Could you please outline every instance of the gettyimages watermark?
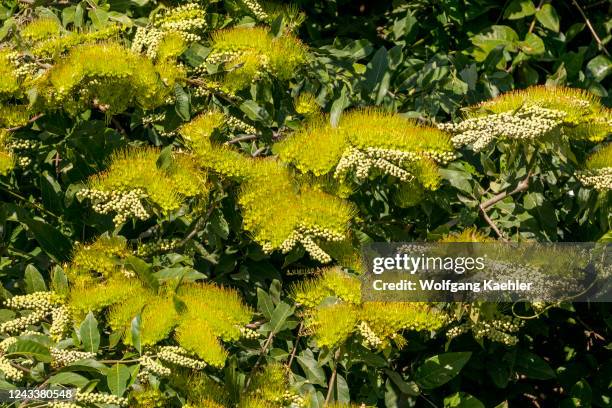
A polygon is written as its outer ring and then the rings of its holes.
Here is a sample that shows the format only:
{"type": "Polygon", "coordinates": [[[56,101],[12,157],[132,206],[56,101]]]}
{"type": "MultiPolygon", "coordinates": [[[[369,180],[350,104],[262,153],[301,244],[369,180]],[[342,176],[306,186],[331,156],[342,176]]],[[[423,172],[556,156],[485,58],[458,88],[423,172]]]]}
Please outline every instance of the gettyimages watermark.
{"type": "Polygon", "coordinates": [[[419,301],[436,302],[440,301],[549,302],[569,301],[576,302],[612,302],[612,245],[601,243],[373,243],[364,248],[364,260],[366,272],[362,277],[362,296],[364,301],[419,301]]]}

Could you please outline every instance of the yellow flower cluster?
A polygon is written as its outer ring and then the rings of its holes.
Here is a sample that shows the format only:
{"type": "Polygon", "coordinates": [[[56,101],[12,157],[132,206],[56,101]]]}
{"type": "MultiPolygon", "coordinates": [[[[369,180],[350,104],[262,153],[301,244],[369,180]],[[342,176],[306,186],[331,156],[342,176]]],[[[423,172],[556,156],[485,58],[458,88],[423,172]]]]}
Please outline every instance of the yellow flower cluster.
{"type": "Polygon", "coordinates": [[[297,67],[306,61],[306,47],[299,39],[288,33],[275,37],[271,34],[268,28],[262,27],[255,27],[251,28],[240,26],[214,32],[211,41],[212,51],[205,62],[215,64],[223,64],[226,70],[223,81],[228,90],[233,92],[243,89],[268,74],[283,81],[287,80],[294,76],[297,67]]]}
{"type": "Polygon", "coordinates": [[[227,352],[219,341],[237,341],[241,336],[240,328],[250,321],[253,313],[244,303],[236,291],[211,284],[195,284],[182,286],[179,291],[179,297],[185,305],[186,309],[180,317],[179,325],[176,331],[176,339],[181,346],[194,353],[201,359],[208,364],[215,367],[222,367],[227,357],[227,352]]]}
{"type": "Polygon", "coordinates": [[[367,348],[383,349],[393,341],[399,348],[406,344],[401,332],[405,330],[419,331],[424,330],[437,330],[446,323],[447,318],[445,314],[428,304],[413,302],[361,302],[360,281],[355,277],[342,271],[338,268],[327,268],[321,270],[318,277],[294,285],[291,290],[292,296],[298,304],[306,308],[306,329],[313,334],[318,346],[333,349],[343,345],[353,334],[358,334],[367,348]],[[330,297],[336,297],[336,302],[330,302],[330,297]]]}
{"type": "Polygon", "coordinates": [[[444,164],[455,158],[450,138],[445,133],[437,129],[418,125],[400,115],[387,113],[373,109],[364,109],[345,113],[337,127],[333,127],[325,117],[313,118],[308,125],[273,147],[282,160],[293,165],[302,172],[320,176],[331,174],[338,180],[345,181],[354,175],[354,180],[361,182],[373,174],[387,174],[395,177],[404,182],[416,181],[425,188],[436,189],[441,181],[437,169],[437,163],[444,164]]]}
{"type": "Polygon", "coordinates": [[[79,45],[71,49],[68,54],[36,81],[40,103],[49,108],[60,106],[66,111],[74,114],[85,108],[96,106],[110,115],[121,112],[131,106],[138,106],[144,109],[153,109],[166,103],[166,99],[173,94],[175,82],[186,75],[183,68],[178,65],[165,63],[156,66],[147,58],[133,52],[114,42],[79,45]]]}
{"type": "Polygon", "coordinates": [[[65,30],[58,26],[54,27],[53,22],[46,19],[40,20],[35,20],[22,28],[21,33],[25,31],[30,33],[30,39],[31,43],[30,48],[32,54],[36,57],[49,59],[59,57],[71,48],[83,44],[92,44],[102,40],[106,40],[118,37],[124,28],[123,26],[110,24],[99,30],[95,30],[91,28],[80,31],[73,31],[65,30]],[[46,36],[40,35],[46,30],[50,31],[52,35],[46,36]]]}
{"type": "Polygon", "coordinates": [[[187,144],[199,159],[202,166],[242,182],[239,203],[243,210],[243,227],[253,235],[253,239],[262,245],[265,251],[269,252],[279,249],[286,253],[298,244],[302,245],[314,259],[324,262],[329,262],[331,257],[320,248],[318,241],[341,241],[347,236],[347,227],[354,214],[354,208],[348,203],[306,183],[299,184],[281,163],[273,159],[258,159],[248,158],[227,146],[215,144],[211,139],[212,135],[225,124],[224,116],[218,112],[208,112],[201,115],[182,128],[181,132],[187,144]]]}
{"type": "Polygon", "coordinates": [[[15,158],[11,150],[7,148],[7,137],[8,135],[6,131],[0,130],[0,176],[6,175],[14,168],[15,164],[15,158]]]}
{"type": "Polygon", "coordinates": [[[111,156],[109,168],[105,172],[92,176],[88,181],[87,188],[79,191],[76,196],[80,199],[90,198],[94,205],[94,210],[102,214],[115,213],[114,223],[119,224],[124,222],[130,217],[145,219],[150,216],[150,210],[160,210],[163,215],[180,208],[186,197],[193,197],[199,195],[206,195],[208,191],[205,174],[199,170],[197,164],[190,155],[174,153],[171,164],[166,168],[158,168],[157,161],[160,155],[160,149],[148,148],[130,148],[116,152],[111,156]]]}

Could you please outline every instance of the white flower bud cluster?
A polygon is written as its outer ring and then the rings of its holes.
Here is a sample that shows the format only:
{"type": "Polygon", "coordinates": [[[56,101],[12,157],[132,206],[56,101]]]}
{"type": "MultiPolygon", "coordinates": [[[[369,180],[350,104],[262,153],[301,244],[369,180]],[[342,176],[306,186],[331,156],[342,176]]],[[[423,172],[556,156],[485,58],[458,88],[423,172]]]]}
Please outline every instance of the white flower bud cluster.
{"type": "MultiPolygon", "coordinates": [[[[293,249],[298,243],[302,245],[312,258],[322,263],[328,263],[332,261],[332,258],[318,246],[314,240],[314,238],[319,238],[328,241],[341,241],[345,238],[342,234],[316,226],[307,226],[303,224],[297,227],[287,239],[279,246],[282,253],[287,253],[293,249]]],[[[263,250],[268,253],[273,251],[274,248],[270,245],[263,245],[263,250]]]]}
{"type": "Polygon", "coordinates": [[[64,305],[60,305],[59,307],[54,308],[51,312],[51,317],[52,323],[49,331],[51,338],[57,341],[61,340],[66,332],[71,323],[71,318],[70,311],[68,307],[64,305]]]}
{"type": "Polygon", "coordinates": [[[60,298],[52,292],[36,292],[31,294],[16,296],[4,302],[7,308],[26,310],[30,310],[31,312],[14,319],[5,322],[0,325],[0,332],[9,333],[16,333],[22,331],[31,325],[37,324],[51,313],[60,302],[60,298]]]}
{"type": "Polygon", "coordinates": [[[239,329],[242,337],[246,338],[247,339],[256,339],[260,337],[259,333],[254,330],[251,329],[246,327],[240,327],[239,329]]]}
{"type": "Polygon", "coordinates": [[[22,139],[10,138],[6,144],[6,148],[12,152],[16,153],[17,150],[33,150],[37,148],[39,144],[37,141],[28,140],[26,139],[22,139]]]}
{"type": "MultiPolygon", "coordinates": [[[[463,323],[448,330],[446,334],[447,338],[451,339],[463,334],[471,331],[476,339],[488,338],[492,341],[504,344],[508,346],[514,345],[518,342],[518,338],[511,333],[517,333],[523,325],[523,320],[514,317],[502,315],[493,320],[473,322],[471,321],[463,323]]],[[[472,310],[476,309],[473,305],[472,310]]]]}
{"type": "Polygon", "coordinates": [[[139,374],[139,378],[141,374],[146,375],[149,373],[151,373],[159,377],[166,377],[171,375],[171,370],[160,363],[156,361],[149,355],[144,355],[139,358],[140,363],[143,369],[139,374]]]}
{"type": "Polygon", "coordinates": [[[496,138],[523,140],[531,140],[539,138],[558,128],[562,123],[567,114],[561,111],[543,108],[536,106],[527,106],[518,110],[467,119],[458,123],[438,124],[439,129],[455,134],[452,138],[453,144],[457,147],[462,147],[468,145],[475,151],[480,151],[486,147],[496,138]]]}
{"type": "Polygon", "coordinates": [[[153,23],[154,26],[161,29],[166,32],[177,32],[188,42],[194,42],[203,39],[200,35],[193,33],[201,30],[206,26],[206,22],[204,18],[204,10],[201,5],[195,3],[188,3],[174,8],[169,12],[156,19],[153,23]],[[188,18],[180,18],[182,13],[185,16],[192,16],[188,18]]]}
{"type": "Polygon", "coordinates": [[[451,152],[426,152],[421,153],[388,149],[369,147],[363,150],[353,147],[349,147],[343,154],[335,169],[334,178],[339,179],[345,178],[346,174],[354,170],[357,179],[362,180],[366,179],[369,175],[371,170],[375,168],[380,170],[384,173],[394,176],[405,182],[411,181],[414,177],[413,175],[401,167],[404,163],[413,162],[420,159],[424,156],[429,157],[439,162],[444,163],[454,159],[455,155],[451,152]]]}
{"type": "Polygon", "coordinates": [[[61,300],[59,296],[52,292],[46,291],[41,291],[28,294],[15,296],[5,301],[4,303],[7,308],[16,309],[23,309],[44,311],[48,311],[61,304],[61,300]]]}
{"type": "Polygon", "coordinates": [[[290,408],[299,408],[304,406],[304,398],[298,394],[295,393],[291,391],[288,390],[283,393],[282,398],[284,405],[289,405],[290,408]]]}
{"type": "Polygon", "coordinates": [[[17,337],[8,337],[6,338],[0,342],[0,355],[2,355],[6,353],[9,347],[16,343],[18,341],[17,337]]]}
{"type": "Polygon", "coordinates": [[[154,123],[158,123],[164,121],[166,117],[166,113],[164,112],[160,112],[162,113],[151,114],[143,116],[141,120],[143,125],[150,125],[154,123]]]}
{"type": "Polygon", "coordinates": [[[88,392],[84,393],[80,392],[76,392],[75,399],[77,402],[91,404],[112,404],[122,406],[128,406],[128,400],[122,397],[118,397],[114,395],[99,393],[88,392]]]}
{"type": "Polygon", "coordinates": [[[161,29],[152,28],[138,27],[131,45],[131,51],[139,53],[145,51],[146,56],[151,59],[156,58],[159,45],[165,33],[161,29]]]}
{"type": "Polygon", "coordinates": [[[268,15],[263,9],[259,3],[255,0],[242,0],[242,2],[256,18],[256,19],[260,20],[264,20],[268,19],[268,15]]]}
{"type": "Polygon", "coordinates": [[[77,198],[80,200],[88,198],[94,203],[93,210],[101,214],[107,214],[112,212],[117,213],[113,219],[114,225],[119,225],[127,221],[127,219],[133,217],[144,220],[151,216],[144,207],[141,200],[147,197],[144,190],[138,188],[126,192],[114,190],[110,192],[92,189],[84,189],[77,192],[77,198]]]}
{"type": "Polygon", "coordinates": [[[233,116],[229,116],[226,120],[226,125],[230,128],[234,130],[243,132],[247,134],[256,134],[257,130],[252,126],[245,122],[233,116]]]}
{"type": "Polygon", "coordinates": [[[17,165],[20,167],[25,167],[29,166],[32,162],[32,159],[29,157],[19,157],[17,160],[17,165]]]}
{"type": "Polygon", "coordinates": [[[163,240],[156,242],[150,242],[138,245],[137,251],[137,255],[142,257],[151,255],[157,253],[169,251],[174,249],[180,246],[181,240],[179,239],[170,239],[168,240],[163,240]]]}
{"type": "Polygon", "coordinates": [[[180,347],[174,346],[165,346],[161,347],[157,354],[158,358],[165,361],[179,366],[201,370],[201,369],[205,368],[206,364],[205,362],[186,356],[192,355],[188,351],[180,347]]]}
{"type": "Polygon", "coordinates": [[[54,347],[50,347],[50,352],[52,359],[52,366],[57,368],[66,366],[80,360],[95,358],[96,354],[91,352],[85,352],[74,350],[67,350],[54,347]]]}
{"type": "Polygon", "coordinates": [[[58,401],[50,401],[46,403],[48,408],[80,408],[82,407],[72,402],[58,401]]]}
{"type": "Polygon", "coordinates": [[[605,168],[586,170],[576,172],[576,176],[579,181],[585,186],[592,187],[599,191],[612,190],[612,167],[603,167],[605,168]]]}
{"type": "Polygon", "coordinates": [[[0,356],[0,372],[4,373],[5,378],[17,382],[23,380],[23,372],[20,370],[12,366],[11,362],[5,356],[0,356]]]}
{"type": "Polygon", "coordinates": [[[365,321],[361,321],[357,327],[361,336],[363,337],[363,345],[368,348],[375,349],[379,347],[383,342],[374,332],[365,321]]]}

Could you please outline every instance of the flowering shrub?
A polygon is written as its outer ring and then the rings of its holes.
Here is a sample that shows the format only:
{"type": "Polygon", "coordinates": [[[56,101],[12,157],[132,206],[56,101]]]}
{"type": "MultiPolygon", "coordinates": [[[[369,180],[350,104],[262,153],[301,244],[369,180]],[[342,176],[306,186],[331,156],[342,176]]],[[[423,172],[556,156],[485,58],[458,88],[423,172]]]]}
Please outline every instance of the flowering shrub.
{"type": "Polygon", "coordinates": [[[601,2],[534,3],[530,0],[407,2],[300,1],[298,6],[239,0],[200,2],[42,2],[6,0],[0,4],[0,299],[0,389],[64,387],[78,389],[73,401],[21,401],[22,407],[173,407],[208,408],[414,406],[476,407],[541,406],[610,406],[610,308],[607,304],[551,303],[414,303],[361,301],[361,245],[372,242],[612,241],[612,113],[610,107],[609,6],[601,2]]]}

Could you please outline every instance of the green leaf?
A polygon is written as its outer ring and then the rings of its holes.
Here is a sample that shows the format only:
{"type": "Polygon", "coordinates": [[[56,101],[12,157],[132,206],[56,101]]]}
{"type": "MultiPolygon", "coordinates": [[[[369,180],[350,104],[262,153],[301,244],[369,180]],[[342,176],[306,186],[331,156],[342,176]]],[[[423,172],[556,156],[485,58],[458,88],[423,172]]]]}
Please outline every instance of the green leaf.
{"type": "Polygon", "coordinates": [[[429,389],[438,387],[446,383],[456,376],[471,357],[472,352],[452,352],[448,353],[436,355],[425,360],[423,364],[417,368],[414,379],[422,388],[429,389]]]}
{"type": "Polygon", "coordinates": [[[599,55],[588,62],[586,67],[588,71],[597,81],[601,81],[609,75],[612,70],[612,60],[608,57],[604,55],[599,55]]]}
{"type": "Polygon", "coordinates": [[[174,86],[174,91],[176,100],[175,105],[175,110],[179,117],[185,121],[190,120],[190,96],[180,85],[176,84],[174,86]]]}
{"type": "Polygon", "coordinates": [[[373,92],[376,87],[381,81],[385,72],[388,68],[388,58],[387,51],[385,47],[381,47],[374,55],[372,59],[368,65],[365,73],[364,84],[364,90],[369,93],[373,92]]]}
{"type": "Polygon", "coordinates": [[[149,287],[155,291],[157,291],[159,287],[159,282],[153,274],[151,270],[151,266],[140,258],[133,256],[128,256],[125,261],[126,266],[129,266],[138,276],[142,281],[146,283],[149,287]]]}
{"type": "Polygon", "coordinates": [[[592,400],[592,390],[589,384],[586,380],[582,379],[572,386],[570,393],[573,399],[577,400],[580,404],[577,406],[584,407],[590,407],[592,400]]]}
{"type": "Polygon", "coordinates": [[[518,34],[510,27],[502,25],[493,25],[471,38],[471,41],[476,48],[472,53],[476,61],[483,62],[492,51],[498,46],[502,46],[506,49],[512,50],[516,45],[516,43],[519,39],[518,34]]]}
{"type": "Polygon", "coordinates": [[[109,18],[109,13],[104,10],[99,8],[95,8],[95,9],[88,12],[88,14],[95,28],[99,30],[105,26],[108,22],[109,18]]]}
{"type": "Polygon", "coordinates": [[[79,328],[79,332],[84,351],[96,353],[98,349],[100,344],[100,334],[98,328],[98,323],[91,311],[88,314],[81,324],[79,328]]]}
{"type": "Polygon", "coordinates": [[[48,348],[42,344],[33,340],[19,339],[8,348],[5,355],[6,357],[17,356],[23,356],[34,359],[38,361],[46,363],[51,362],[51,356],[48,348]]]}
{"type": "Polygon", "coordinates": [[[515,370],[529,378],[539,380],[548,380],[556,377],[555,373],[548,363],[536,354],[523,350],[522,350],[517,354],[515,370]]]}
{"type": "Polygon", "coordinates": [[[108,370],[106,381],[108,387],[113,394],[117,396],[122,396],[126,390],[127,384],[131,376],[128,367],[123,364],[117,364],[112,367],[108,370]]]}
{"type": "Polygon", "coordinates": [[[266,319],[271,319],[274,309],[274,305],[272,300],[270,296],[261,288],[257,288],[257,309],[263,314],[266,319]]]}
{"type": "Polygon", "coordinates": [[[514,20],[521,19],[532,15],[536,13],[536,8],[531,0],[512,0],[504,12],[504,19],[514,20]]]}
{"type": "Polygon", "coordinates": [[[40,273],[31,263],[25,269],[24,277],[26,289],[27,293],[31,293],[43,291],[46,291],[47,289],[43,276],[40,273]]]}
{"type": "Polygon", "coordinates": [[[348,90],[346,85],[344,85],[341,91],[340,95],[333,103],[330,112],[330,122],[333,127],[337,127],[343,110],[347,108],[349,103],[348,96],[348,90]]]}
{"type": "Polygon", "coordinates": [[[132,343],[134,347],[140,355],[142,353],[141,340],[141,314],[139,313],[132,319],[131,324],[131,337],[132,343]]]}
{"type": "Polygon", "coordinates": [[[389,378],[398,388],[403,394],[411,396],[416,396],[420,395],[420,391],[418,385],[413,381],[408,382],[404,380],[402,376],[398,373],[389,369],[385,369],[384,372],[389,378]]]}
{"type": "Polygon", "coordinates": [[[5,204],[7,209],[16,213],[18,221],[25,225],[32,234],[43,250],[55,260],[60,261],[68,261],[72,252],[72,245],[70,240],[53,226],[43,221],[31,217],[27,211],[12,204],[5,204]]]}
{"type": "Polygon", "coordinates": [[[247,100],[240,105],[240,110],[246,114],[248,118],[254,121],[263,121],[268,118],[268,114],[265,109],[256,102],[252,100],[247,100]]]}
{"type": "Polygon", "coordinates": [[[50,210],[51,212],[55,212],[60,213],[63,209],[63,195],[60,184],[46,171],[43,171],[40,176],[40,183],[41,189],[42,201],[46,209],[50,210]]]}
{"type": "Polygon", "coordinates": [[[49,378],[49,383],[52,384],[69,385],[73,385],[79,388],[83,387],[90,381],[85,377],[73,372],[61,372],[54,375],[49,378]]]}
{"type": "Polygon", "coordinates": [[[536,11],[536,18],[539,23],[546,28],[550,30],[555,32],[559,32],[560,28],[560,21],[559,16],[555,8],[550,4],[546,2],[540,9],[536,11]]]}
{"type": "Polygon", "coordinates": [[[519,46],[524,53],[528,55],[538,55],[542,54],[546,51],[545,49],[545,45],[542,39],[537,35],[532,33],[528,33],[524,41],[520,42],[519,46]]]}
{"type": "Polygon", "coordinates": [[[173,160],[172,155],[172,145],[169,145],[164,148],[161,151],[156,162],[157,169],[158,168],[162,170],[168,170],[172,164],[173,160]]]}
{"type": "Polygon", "coordinates": [[[296,360],[306,375],[306,377],[311,384],[315,384],[323,386],[327,384],[325,372],[322,367],[320,367],[311,350],[307,349],[296,356],[296,360]]]}
{"type": "Polygon", "coordinates": [[[59,265],[55,265],[52,270],[51,275],[51,283],[53,290],[59,293],[66,293],[69,289],[68,285],[68,281],[66,276],[61,266],[59,265]]]}
{"type": "Polygon", "coordinates": [[[471,194],[473,189],[472,185],[469,180],[472,180],[472,176],[468,173],[463,171],[448,169],[440,169],[439,172],[442,177],[443,178],[449,181],[451,185],[461,191],[471,194]]]}
{"type": "Polygon", "coordinates": [[[80,2],[76,7],[75,10],[74,19],[74,23],[75,27],[79,28],[83,26],[84,16],[84,9],[80,2]]]}
{"type": "Polygon", "coordinates": [[[473,396],[467,393],[463,392],[458,392],[456,393],[444,398],[444,408],[485,408],[485,405],[479,400],[473,396]]]}
{"type": "Polygon", "coordinates": [[[295,310],[295,306],[291,306],[284,302],[280,302],[276,307],[272,313],[270,320],[270,325],[272,333],[277,333],[283,330],[287,318],[291,316],[295,310]]]}

